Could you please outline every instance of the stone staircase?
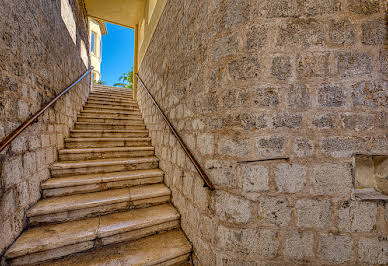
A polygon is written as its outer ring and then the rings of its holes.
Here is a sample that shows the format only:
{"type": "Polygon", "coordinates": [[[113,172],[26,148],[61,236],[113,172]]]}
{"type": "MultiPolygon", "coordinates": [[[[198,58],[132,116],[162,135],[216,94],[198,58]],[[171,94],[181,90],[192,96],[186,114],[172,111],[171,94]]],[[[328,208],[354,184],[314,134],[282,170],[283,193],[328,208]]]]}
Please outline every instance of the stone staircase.
{"type": "Polygon", "coordinates": [[[43,198],[27,211],[28,227],[6,252],[6,264],[17,265],[171,265],[189,264],[191,250],[191,246],[179,228],[180,216],[176,209],[169,203],[171,191],[163,183],[163,173],[158,167],[158,159],[154,155],[154,151],[136,102],[131,97],[131,92],[122,89],[100,86],[94,88],[69,137],[65,142],[65,148],[58,151],[59,161],[51,166],[51,178],[41,185],[43,198]]]}

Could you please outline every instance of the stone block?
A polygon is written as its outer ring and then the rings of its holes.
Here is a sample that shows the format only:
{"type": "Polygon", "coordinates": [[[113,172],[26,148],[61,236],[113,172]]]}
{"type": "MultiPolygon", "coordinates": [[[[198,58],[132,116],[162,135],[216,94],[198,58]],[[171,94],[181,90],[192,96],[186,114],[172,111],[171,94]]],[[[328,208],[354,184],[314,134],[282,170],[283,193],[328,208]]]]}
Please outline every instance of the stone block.
{"type": "Polygon", "coordinates": [[[21,182],[22,178],[23,171],[22,158],[21,156],[16,156],[18,157],[10,158],[4,162],[2,174],[3,182],[5,189],[6,189],[10,187],[21,182]]]}
{"type": "Polygon", "coordinates": [[[313,233],[309,232],[292,232],[292,231],[287,233],[286,238],[284,250],[284,255],[290,258],[297,260],[306,260],[314,256],[313,245],[314,247],[314,238],[313,233]]]}
{"type": "Polygon", "coordinates": [[[18,116],[19,120],[24,122],[24,121],[28,119],[31,114],[30,115],[29,107],[28,103],[22,100],[19,100],[18,103],[18,116]]]}
{"type": "Polygon", "coordinates": [[[285,80],[291,76],[292,74],[291,70],[291,66],[290,57],[288,56],[277,56],[272,59],[271,75],[272,74],[276,79],[281,80],[285,80]]]}
{"type": "Polygon", "coordinates": [[[247,51],[257,53],[257,51],[261,50],[265,45],[267,40],[268,29],[266,25],[254,25],[249,28],[249,29],[246,35],[245,46],[245,47],[247,51]]]}
{"type": "Polygon", "coordinates": [[[284,197],[269,197],[260,199],[259,212],[258,214],[260,223],[268,225],[285,226],[289,224],[291,217],[291,208],[286,198],[284,197]]]}
{"type": "Polygon", "coordinates": [[[273,124],[274,128],[286,128],[293,129],[300,128],[301,124],[302,124],[303,116],[299,114],[295,114],[283,113],[273,117],[273,124]]]}
{"type": "Polygon", "coordinates": [[[247,139],[235,138],[224,137],[219,140],[218,145],[218,152],[219,154],[224,155],[242,158],[246,157],[249,153],[250,149],[249,147],[249,143],[247,139]]]}
{"type": "Polygon", "coordinates": [[[321,234],[319,238],[319,257],[325,261],[332,264],[339,264],[344,263],[350,260],[352,255],[352,249],[353,241],[350,236],[342,235],[325,234],[321,234]]]}
{"type": "Polygon", "coordinates": [[[305,166],[294,164],[282,163],[277,166],[275,172],[275,179],[277,187],[280,192],[292,193],[296,193],[302,191],[306,184],[307,170],[305,166]]]}
{"type": "Polygon", "coordinates": [[[210,134],[199,134],[197,138],[197,146],[199,150],[200,153],[204,155],[213,155],[214,153],[214,147],[215,145],[214,140],[214,136],[210,134]]]}
{"type": "Polygon", "coordinates": [[[350,157],[352,154],[365,152],[367,149],[367,142],[365,139],[353,137],[331,137],[327,138],[323,138],[321,146],[325,154],[335,157],[350,157]]]}
{"type": "Polygon", "coordinates": [[[37,162],[35,154],[36,153],[30,152],[23,154],[23,175],[27,178],[31,177],[36,171],[36,166],[38,162],[37,162]]]}
{"type": "Polygon", "coordinates": [[[321,195],[336,195],[340,196],[349,197],[353,186],[352,185],[351,166],[347,164],[342,164],[324,163],[319,165],[314,166],[312,170],[312,175],[311,177],[315,193],[321,195]]]}
{"type": "Polygon", "coordinates": [[[388,51],[387,49],[383,49],[385,50],[380,51],[379,59],[380,63],[380,71],[385,74],[388,74],[388,51]]]}
{"type": "Polygon", "coordinates": [[[305,85],[295,84],[296,85],[292,85],[287,88],[287,103],[289,107],[303,110],[308,109],[311,107],[311,99],[309,90],[305,85]]]}
{"type": "Polygon", "coordinates": [[[207,160],[205,164],[205,167],[207,171],[210,175],[211,179],[217,187],[218,186],[227,187],[231,187],[233,188],[237,187],[237,177],[236,170],[235,166],[231,163],[223,160],[207,160]]]}
{"type": "Polygon", "coordinates": [[[320,46],[324,45],[325,43],[323,24],[316,20],[311,18],[305,19],[299,18],[301,19],[289,19],[286,23],[279,26],[276,44],[279,47],[297,47],[306,48],[320,46]]]}
{"type": "Polygon", "coordinates": [[[274,257],[278,254],[279,240],[279,234],[276,230],[260,229],[233,229],[225,227],[220,225],[217,231],[217,243],[219,248],[223,250],[239,251],[250,255],[266,258],[270,258],[274,257]]]}
{"type": "Polygon", "coordinates": [[[340,203],[338,213],[338,224],[339,230],[346,232],[373,232],[376,228],[376,223],[377,207],[376,202],[348,201],[344,201],[340,203]]]}
{"type": "Polygon", "coordinates": [[[372,64],[372,60],[369,54],[364,52],[352,51],[347,52],[336,52],[336,64],[339,75],[343,77],[350,77],[365,74],[370,74],[372,70],[373,66],[372,64]]]}
{"type": "Polygon", "coordinates": [[[345,106],[346,102],[346,98],[343,89],[336,85],[324,85],[319,88],[318,93],[318,103],[320,106],[327,107],[340,107],[345,106]]]}
{"type": "Polygon", "coordinates": [[[214,42],[210,47],[209,54],[210,58],[215,61],[220,59],[224,57],[230,56],[236,53],[239,49],[238,44],[237,33],[233,33],[225,37],[217,38],[214,42]]]}
{"type": "Polygon", "coordinates": [[[242,81],[252,79],[258,77],[261,72],[262,64],[260,60],[255,56],[244,56],[234,60],[228,64],[228,69],[230,77],[232,81],[242,81]]]}
{"type": "Polygon", "coordinates": [[[359,260],[362,262],[370,264],[375,264],[384,265],[388,264],[388,240],[384,237],[380,237],[378,238],[362,238],[359,240],[358,247],[358,252],[359,260]]]}
{"type": "Polygon", "coordinates": [[[259,137],[256,139],[256,143],[257,151],[258,155],[264,158],[272,158],[282,156],[285,154],[285,149],[286,141],[284,137],[278,136],[273,136],[269,137],[259,137]]]}
{"type": "Polygon", "coordinates": [[[300,79],[323,78],[329,76],[329,59],[330,53],[319,53],[315,52],[313,53],[309,53],[301,55],[300,54],[296,61],[296,65],[297,74],[300,79]]]}
{"type": "Polygon", "coordinates": [[[376,119],[375,119],[374,115],[364,114],[355,114],[347,113],[341,115],[341,119],[343,128],[346,129],[355,131],[359,132],[360,131],[370,130],[374,128],[376,123],[376,119]]]}
{"type": "Polygon", "coordinates": [[[257,88],[252,91],[254,104],[259,107],[274,107],[278,106],[280,102],[279,89],[275,88],[257,88]]]}
{"type": "Polygon", "coordinates": [[[319,114],[314,116],[313,115],[312,126],[318,129],[329,129],[334,128],[334,119],[333,115],[329,114],[319,114]]]}
{"type": "Polygon", "coordinates": [[[31,136],[28,138],[29,148],[30,150],[34,150],[41,147],[41,140],[40,136],[31,136]]]}
{"type": "Polygon", "coordinates": [[[241,166],[242,182],[242,187],[244,192],[260,192],[265,191],[269,189],[269,170],[267,166],[248,164],[241,166]]]}
{"type": "Polygon", "coordinates": [[[301,16],[303,11],[300,8],[297,1],[295,0],[266,0],[264,1],[258,0],[255,1],[254,13],[259,16],[263,16],[268,18],[285,17],[297,17],[301,16]]]}
{"type": "Polygon", "coordinates": [[[305,16],[314,16],[328,14],[333,14],[337,12],[342,10],[341,0],[304,0],[306,1],[302,1],[298,2],[303,6],[305,16]]]}
{"type": "Polygon", "coordinates": [[[388,106],[388,101],[386,100],[388,96],[388,81],[375,82],[371,81],[365,81],[363,82],[359,82],[353,85],[352,86],[352,93],[351,95],[353,106],[382,107],[388,106]]]}
{"type": "Polygon", "coordinates": [[[378,0],[349,0],[348,3],[348,9],[352,12],[356,14],[365,15],[370,15],[379,12],[380,6],[379,7],[380,1],[378,0]]]}
{"type": "Polygon", "coordinates": [[[226,192],[221,191],[217,191],[215,199],[215,213],[219,216],[221,220],[234,223],[246,223],[250,220],[252,209],[251,202],[242,198],[233,195],[226,192]]]}
{"type": "Polygon", "coordinates": [[[16,153],[17,154],[21,153],[27,150],[27,145],[26,137],[22,137],[20,134],[18,137],[11,142],[11,148],[12,152],[16,153]]]}
{"type": "Polygon", "coordinates": [[[330,225],[331,221],[331,205],[330,201],[326,200],[303,199],[297,201],[296,204],[297,226],[301,227],[312,228],[326,228],[330,225]]]}
{"type": "Polygon", "coordinates": [[[223,18],[224,24],[226,28],[231,28],[229,27],[237,26],[243,24],[247,22],[249,18],[250,8],[249,1],[243,0],[244,1],[238,0],[227,0],[225,4],[225,15],[223,18]]]}
{"type": "Polygon", "coordinates": [[[312,156],[312,155],[314,151],[314,146],[313,142],[309,139],[300,137],[301,138],[296,138],[294,141],[293,149],[294,153],[297,157],[307,157],[312,156]]]}
{"type": "Polygon", "coordinates": [[[362,31],[362,43],[366,45],[379,45],[383,44],[385,39],[386,39],[387,32],[385,23],[382,18],[378,20],[375,20],[366,22],[361,25],[362,31]]]}
{"type": "Polygon", "coordinates": [[[228,115],[227,120],[224,120],[224,124],[227,126],[230,125],[240,127],[246,130],[254,130],[263,129],[267,127],[269,118],[265,115],[261,113],[244,113],[246,112],[235,115],[228,115]]]}
{"type": "Polygon", "coordinates": [[[354,25],[348,20],[341,19],[339,20],[334,20],[330,21],[329,26],[329,39],[331,44],[336,45],[346,45],[344,46],[353,45],[355,42],[355,25],[354,25]]]}

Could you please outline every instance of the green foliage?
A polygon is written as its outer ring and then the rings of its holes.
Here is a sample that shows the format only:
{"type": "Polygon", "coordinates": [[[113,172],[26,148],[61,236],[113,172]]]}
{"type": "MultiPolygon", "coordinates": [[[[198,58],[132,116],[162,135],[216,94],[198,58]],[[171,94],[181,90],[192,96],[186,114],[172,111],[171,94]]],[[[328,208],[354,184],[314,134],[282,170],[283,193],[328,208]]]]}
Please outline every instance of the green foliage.
{"type": "Polygon", "coordinates": [[[122,87],[125,88],[129,89],[133,89],[133,69],[127,73],[125,73],[118,79],[122,82],[115,83],[114,86],[122,87]]]}
{"type": "Polygon", "coordinates": [[[101,80],[98,81],[94,83],[98,84],[103,85],[107,83],[101,80]]]}

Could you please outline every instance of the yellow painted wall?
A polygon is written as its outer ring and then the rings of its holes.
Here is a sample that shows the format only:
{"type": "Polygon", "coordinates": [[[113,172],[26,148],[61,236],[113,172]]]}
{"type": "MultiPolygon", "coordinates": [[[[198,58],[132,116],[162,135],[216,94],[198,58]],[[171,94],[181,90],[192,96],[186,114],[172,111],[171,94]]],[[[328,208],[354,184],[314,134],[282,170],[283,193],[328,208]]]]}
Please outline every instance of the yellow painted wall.
{"type": "Polygon", "coordinates": [[[93,73],[94,71],[96,77],[96,81],[99,81],[101,78],[101,64],[100,49],[103,49],[100,45],[100,41],[102,36],[100,27],[98,23],[93,19],[89,17],[89,34],[90,48],[91,46],[91,33],[94,32],[96,33],[96,52],[95,54],[90,51],[89,50],[90,55],[91,65],[94,68],[93,73]]]}
{"type": "Polygon", "coordinates": [[[145,0],[144,15],[139,22],[139,41],[138,50],[139,48],[138,55],[138,65],[140,66],[143,58],[149,45],[161,15],[166,5],[167,0],[145,0]]]}

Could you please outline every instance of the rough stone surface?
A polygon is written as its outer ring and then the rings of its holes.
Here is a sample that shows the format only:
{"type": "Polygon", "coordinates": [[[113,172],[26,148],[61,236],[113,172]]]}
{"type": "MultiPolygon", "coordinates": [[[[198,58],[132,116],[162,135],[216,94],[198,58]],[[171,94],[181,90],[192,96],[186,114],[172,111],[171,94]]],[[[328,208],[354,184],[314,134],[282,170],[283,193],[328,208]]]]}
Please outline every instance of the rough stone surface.
{"type": "Polygon", "coordinates": [[[307,171],[306,168],[300,165],[279,164],[275,171],[275,178],[278,189],[280,192],[293,193],[300,192],[305,187],[306,183],[306,175],[307,171]]]}
{"type": "Polygon", "coordinates": [[[366,263],[383,265],[388,263],[388,242],[385,237],[380,239],[374,238],[370,239],[366,238],[361,238],[358,244],[359,250],[359,257],[360,261],[366,263]]]}
{"type": "Polygon", "coordinates": [[[330,234],[324,235],[320,235],[319,252],[319,256],[324,260],[329,263],[341,264],[350,260],[352,253],[352,239],[348,236],[336,235],[330,234]]]}
{"type": "MultiPolygon", "coordinates": [[[[201,265],[294,265],[373,264],[376,257],[383,258],[384,238],[388,233],[381,204],[364,206],[352,199],[352,162],[354,154],[388,154],[386,113],[388,85],[386,79],[388,71],[387,50],[383,43],[385,5],[382,0],[213,0],[209,1],[171,0],[167,4],[139,70],[139,74],[163,110],[174,115],[170,119],[181,135],[193,148],[193,153],[216,187],[216,192],[203,193],[200,185],[194,186],[191,194],[184,193],[183,181],[169,184],[183,221],[213,220],[214,230],[208,230],[199,222],[187,223],[184,229],[194,247],[194,256],[201,265]],[[365,242],[361,253],[360,240],[372,239],[373,243],[365,242]],[[181,107],[186,115],[179,118],[175,115],[181,107]],[[201,193],[203,200],[195,199],[197,192],[201,193]],[[343,202],[349,202],[349,207],[341,208],[343,202]]],[[[166,143],[163,136],[174,139],[141,85],[138,94],[139,105],[157,153],[172,154],[161,159],[161,167],[168,176],[191,176],[198,179],[194,184],[202,182],[189,160],[173,142],[166,143]]]]}
{"type": "Polygon", "coordinates": [[[293,259],[298,260],[306,260],[309,258],[314,256],[313,246],[314,244],[314,238],[312,233],[308,232],[289,232],[287,235],[285,245],[284,255],[293,259]]]}
{"type": "MultiPolygon", "coordinates": [[[[11,133],[15,129],[31,115],[39,110],[46,103],[75,80],[87,70],[88,66],[82,59],[81,52],[81,43],[88,47],[89,43],[86,10],[82,1],[53,1],[49,0],[16,2],[11,0],[1,1],[0,20],[0,139],[11,133]],[[62,18],[73,18],[77,28],[70,32],[66,24],[68,20],[62,18]],[[68,8],[60,9],[66,4],[68,8]]],[[[40,183],[49,177],[47,168],[56,160],[53,151],[59,149],[59,144],[54,140],[66,137],[84,103],[89,92],[90,80],[86,78],[61,99],[18,137],[0,155],[0,202],[6,202],[0,205],[0,260],[3,253],[22,231],[25,223],[25,213],[40,197],[40,183]]]]}
{"type": "Polygon", "coordinates": [[[316,227],[319,228],[323,228],[327,227],[330,223],[331,215],[331,203],[326,200],[321,200],[305,199],[303,200],[298,200],[296,204],[297,221],[297,225],[301,227],[307,227],[312,228],[316,227]]]}

